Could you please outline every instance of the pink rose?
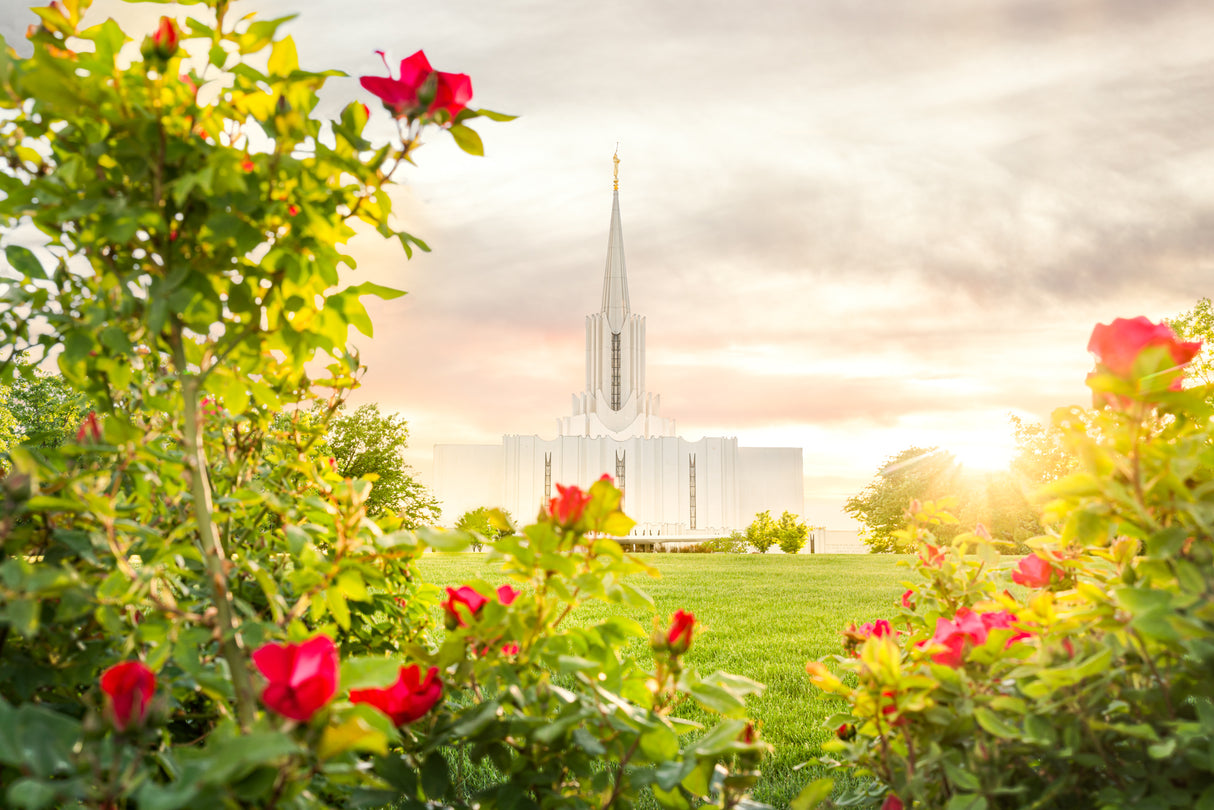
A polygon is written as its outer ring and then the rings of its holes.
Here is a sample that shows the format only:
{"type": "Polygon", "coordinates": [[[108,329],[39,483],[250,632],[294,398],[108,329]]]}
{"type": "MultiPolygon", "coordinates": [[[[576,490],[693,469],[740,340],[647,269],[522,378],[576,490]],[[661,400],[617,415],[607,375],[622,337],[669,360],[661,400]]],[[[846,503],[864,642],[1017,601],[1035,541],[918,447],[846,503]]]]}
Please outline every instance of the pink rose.
{"type": "Polygon", "coordinates": [[[252,661],[269,682],[262,693],[262,701],[271,710],[289,719],[306,722],[333,697],[337,689],[338,677],[338,655],[333,641],[325,635],[319,635],[301,644],[288,644],[267,643],[253,652],[252,661]]]}
{"type": "MultiPolygon", "coordinates": [[[[1202,348],[1202,342],[1182,342],[1166,323],[1155,324],[1145,317],[1140,316],[1133,319],[1116,319],[1110,324],[1098,324],[1094,327],[1087,350],[1097,356],[1097,362],[1114,375],[1126,378],[1132,377],[1135,362],[1142,351],[1150,347],[1159,346],[1166,348],[1176,366],[1183,366],[1192,360],[1202,348]]],[[[1170,386],[1172,390],[1180,390],[1182,375],[1178,375],[1170,386]]]]}
{"type": "Polygon", "coordinates": [[[500,586],[497,590],[497,594],[499,602],[504,605],[510,605],[520,593],[511,586],[507,584],[500,586]]]}
{"type": "Polygon", "coordinates": [[[397,727],[416,721],[430,711],[442,697],[442,684],[438,677],[438,667],[430,667],[424,679],[421,677],[419,664],[400,668],[397,682],[386,688],[374,688],[351,690],[349,699],[353,703],[363,703],[373,706],[388,716],[397,727]]]}
{"type": "Polygon", "coordinates": [[[387,77],[364,76],[360,78],[361,86],[379,98],[395,117],[413,118],[420,113],[419,93],[432,74],[436,79],[434,99],[424,112],[430,115],[444,109],[452,119],[465,108],[472,95],[471,80],[466,74],[455,74],[434,71],[423,51],[420,50],[400,62],[399,78],[393,79],[384,52],[377,51],[389,72],[387,77]]]}
{"type": "Polygon", "coordinates": [[[1036,554],[1032,554],[1023,558],[1012,575],[1013,581],[1018,584],[1033,588],[1041,588],[1049,585],[1055,573],[1055,567],[1048,561],[1036,554]]]}
{"type": "Polygon", "coordinates": [[[1032,634],[1015,627],[1016,617],[1007,611],[990,612],[979,614],[965,608],[960,608],[952,620],[938,618],[935,633],[929,643],[946,648],[932,655],[932,662],[951,667],[961,666],[966,648],[971,645],[976,646],[986,642],[990,630],[1004,628],[1008,628],[1018,630],[1006,643],[1008,646],[1032,634]]]}

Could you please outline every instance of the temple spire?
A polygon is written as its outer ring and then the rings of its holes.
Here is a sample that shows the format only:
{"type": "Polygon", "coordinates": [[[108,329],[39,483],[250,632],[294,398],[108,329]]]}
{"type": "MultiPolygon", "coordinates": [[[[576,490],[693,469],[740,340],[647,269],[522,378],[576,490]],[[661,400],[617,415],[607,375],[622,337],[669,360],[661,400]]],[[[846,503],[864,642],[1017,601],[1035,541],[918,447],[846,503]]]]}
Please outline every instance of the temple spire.
{"type": "Polygon", "coordinates": [[[613,201],[608,247],[604,278],[602,312],[612,333],[620,333],[630,314],[627,279],[619,205],[618,186],[618,172],[619,162],[618,148],[613,158],[614,164],[613,201]]]}

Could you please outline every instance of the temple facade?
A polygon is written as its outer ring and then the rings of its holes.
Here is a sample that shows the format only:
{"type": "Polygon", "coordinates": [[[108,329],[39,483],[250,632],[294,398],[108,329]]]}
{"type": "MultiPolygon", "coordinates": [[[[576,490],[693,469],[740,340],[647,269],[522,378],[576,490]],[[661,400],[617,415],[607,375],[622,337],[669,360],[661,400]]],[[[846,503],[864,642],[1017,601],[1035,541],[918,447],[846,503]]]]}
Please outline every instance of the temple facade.
{"type": "Polygon", "coordinates": [[[704,536],[744,529],[759,511],[804,513],[802,448],[742,448],[735,437],[705,437],[693,441],[677,436],[674,420],[660,415],[660,397],[645,388],[645,317],[631,312],[619,202],[618,155],[600,310],[586,317],[584,390],[572,396],[571,415],[557,418],[557,437],[545,440],[537,435],[505,435],[499,445],[435,445],[433,493],[442,504],[444,521],[452,525],[464,512],[483,506],[505,508],[522,524],[529,522],[555,493],[555,484],[576,484],[586,487],[604,473],[611,474],[625,494],[624,509],[637,523],[634,536],[704,536]]]}

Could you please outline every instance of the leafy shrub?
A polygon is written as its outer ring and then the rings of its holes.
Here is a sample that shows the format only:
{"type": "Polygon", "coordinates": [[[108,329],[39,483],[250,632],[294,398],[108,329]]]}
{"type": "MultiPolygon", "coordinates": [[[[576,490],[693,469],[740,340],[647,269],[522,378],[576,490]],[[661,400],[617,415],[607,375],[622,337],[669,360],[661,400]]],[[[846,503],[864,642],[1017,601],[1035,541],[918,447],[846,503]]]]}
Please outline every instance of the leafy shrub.
{"type": "Polygon", "coordinates": [[[384,101],[400,140],[376,145],[363,134],[371,111],[352,100],[333,121],[311,118],[329,71],[308,71],[278,21],[230,17],[230,0],[202,0],[183,27],[167,16],[141,41],[142,60],[117,56],[128,36],[113,19],[84,28],[85,0],[63,0],[40,10],[28,59],[0,48],[0,135],[10,147],[0,179],[0,227],[33,224],[48,242],[41,252],[10,244],[0,292],[0,382],[10,383],[23,353],[37,363],[53,350],[65,381],[97,405],[67,442],[36,454],[16,447],[0,487],[0,781],[7,806],[113,808],[399,806],[410,807],[631,807],[649,789],[664,808],[741,805],[765,748],[745,719],[744,698],[761,686],[720,672],[701,678],[681,657],[693,639],[694,619],[683,613],[651,636],[653,658],[642,663],[620,654],[624,643],[647,630],[621,617],[578,629],[563,622],[585,600],[653,607],[627,575],[649,571],[612,540],[632,526],[609,479],[584,492],[569,486],[536,524],[494,543],[494,554],[512,586],[473,582],[445,593],[445,633],[430,618],[444,594],[422,582],[415,561],[427,549],[456,552],[470,541],[466,534],[406,528],[391,508],[375,514],[372,480],[344,477],[319,449],[327,423],[281,415],[335,411],[362,371],[346,342],[350,327],[371,334],[363,296],[396,297],[401,292],[370,283],[341,287],[340,266],[354,264],[340,249],[360,223],[411,251],[426,245],[393,225],[387,184],[429,131],[450,134],[466,152],[482,151],[469,120],[509,117],[468,107],[469,77],[432,70],[421,51],[404,61],[399,77],[363,77],[362,85],[384,101]],[[689,743],[671,709],[686,700],[724,719],[689,743]],[[496,778],[473,796],[452,776],[452,761],[492,762],[496,778]]]}
{"type": "MultiPolygon", "coordinates": [[[[829,721],[838,738],[826,746],[828,763],[874,777],[840,801],[894,808],[914,806],[959,808],[1204,807],[1214,804],[1214,678],[1214,430],[1208,386],[1180,391],[1182,368],[1200,344],[1179,342],[1166,327],[1140,319],[1096,326],[1090,347],[1099,361],[1089,380],[1096,409],[1060,409],[1053,423],[1080,463],[1078,470],[1047,485],[1051,534],[1031,539],[1033,553],[1012,565],[1002,561],[982,527],[942,545],[934,532],[955,520],[935,502],[916,503],[899,540],[918,550],[913,578],[894,619],[845,631],[847,655],[834,658],[836,669],[857,679],[852,687],[822,661],[807,665],[816,688],[845,700],[841,712],[829,721]]],[[[810,807],[827,792],[820,783],[808,787],[799,806],[810,807]]]]}

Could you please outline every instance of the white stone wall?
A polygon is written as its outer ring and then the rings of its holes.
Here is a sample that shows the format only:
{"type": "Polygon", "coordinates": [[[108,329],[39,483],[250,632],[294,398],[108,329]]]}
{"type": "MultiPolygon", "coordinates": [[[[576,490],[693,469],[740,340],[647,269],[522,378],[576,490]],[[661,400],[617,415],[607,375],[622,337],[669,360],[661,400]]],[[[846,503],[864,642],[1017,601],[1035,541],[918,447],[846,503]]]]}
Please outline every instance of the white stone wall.
{"type": "Polygon", "coordinates": [[[803,466],[803,451],[800,447],[780,448],[752,448],[744,447],[739,449],[739,499],[743,528],[749,524],[757,513],[768,509],[777,520],[785,510],[800,516],[804,513],[803,466]]]}

